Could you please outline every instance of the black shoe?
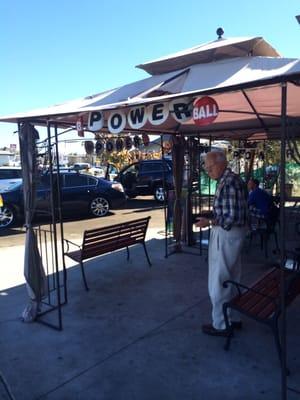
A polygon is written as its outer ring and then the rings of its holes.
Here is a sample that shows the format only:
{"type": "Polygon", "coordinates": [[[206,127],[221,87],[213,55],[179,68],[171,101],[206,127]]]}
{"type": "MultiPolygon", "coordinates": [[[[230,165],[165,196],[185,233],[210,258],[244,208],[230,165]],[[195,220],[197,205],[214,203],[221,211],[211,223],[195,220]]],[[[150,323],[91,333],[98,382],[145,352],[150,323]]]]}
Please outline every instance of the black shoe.
{"type": "Polygon", "coordinates": [[[219,336],[226,337],[229,335],[229,331],[226,329],[217,329],[212,326],[212,324],[204,324],[206,325],[202,325],[202,332],[205,334],[213,336],[219,336]]]}
{"type": "Polygon", "coordinates": [[[240,330],[242,329],[242,322],[240,321],[231,321],[231,323],[230,324],[233,329],[240,330]]]}

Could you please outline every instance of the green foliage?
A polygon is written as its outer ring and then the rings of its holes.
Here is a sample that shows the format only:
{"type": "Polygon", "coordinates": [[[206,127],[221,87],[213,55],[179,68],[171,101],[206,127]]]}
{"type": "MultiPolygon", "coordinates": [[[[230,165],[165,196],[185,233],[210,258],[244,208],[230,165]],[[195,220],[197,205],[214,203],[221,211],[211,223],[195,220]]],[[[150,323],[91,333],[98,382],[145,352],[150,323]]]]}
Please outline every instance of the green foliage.
{"type": "Polygon", "coordinates": [[[300,194],[300,165],[294,162],[290,162],[286,164],[286,183],[289,183],[293,185],[293,195],[299,196],[300,194]]]}
{"type": "Polygon", "coordinates": [[[96,161],[103,165],[105,165],[108,163],[115,165],[119,170],[132,163],[140,160],[149,159],[157,159],[161,158],[161,152],[143,152],[137,149],[134,150],[123,150],[118,152],[116,151],[110,153],[106,152],[101,153],[96,159],[96,161]]]}

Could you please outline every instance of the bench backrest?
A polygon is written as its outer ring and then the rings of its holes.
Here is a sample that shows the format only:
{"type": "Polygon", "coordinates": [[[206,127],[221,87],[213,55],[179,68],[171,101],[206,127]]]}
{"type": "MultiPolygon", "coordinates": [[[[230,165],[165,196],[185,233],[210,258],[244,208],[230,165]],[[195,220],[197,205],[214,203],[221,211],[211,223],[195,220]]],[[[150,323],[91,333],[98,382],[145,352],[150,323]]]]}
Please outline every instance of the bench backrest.
{"type": "Polygon", "coordinates": [[[150,217],[134,220],[92,230],[85,230],[82,245],[82,259],[90,258],[99,255],[139,243],[144,242],[147,229],[150,217]]]}
{"type": "MultiPolygon", "coordinates": [[[[253,316],[254,315],[260,319],[266,319],[273,315],[276,312],[280,312],[280,292],[281,270],[276,267],[269,271],[262,277],[258,279],[255,283],[251,285],[251,289],[245,291],[241,296],[237,295],[234,299],[234,301],[237,306],[253,316]]],[[[284,271],[285,291],[285,302],[288,306],[300,293],[300,273],[285,269],[284,271]]]]}

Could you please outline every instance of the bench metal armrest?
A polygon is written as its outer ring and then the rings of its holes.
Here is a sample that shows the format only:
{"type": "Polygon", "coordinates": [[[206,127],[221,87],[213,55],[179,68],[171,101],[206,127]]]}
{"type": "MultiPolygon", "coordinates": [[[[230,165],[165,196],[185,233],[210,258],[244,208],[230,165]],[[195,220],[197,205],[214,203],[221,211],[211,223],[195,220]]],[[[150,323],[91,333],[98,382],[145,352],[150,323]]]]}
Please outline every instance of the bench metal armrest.
{"type": "Polygon", "coordinates": [[[229,280],[227,280],[223,282],[223,287],[226,288],[231,284],[237,289],[239,295],[241,295],[242,294],[241,289],[249,289],[248,287],[242,284],[235,281],[229,280]]]}
{"type": "Polygon", "coordinates": [[[68,245],[72,245],[75,246],[81,250],[81,246],[67,239],[64,239],[64,242],[66,242],[67,248],[65,253],[69,252],[69,250],[70,246],[68,245]]]}
{"type": "Polygon", "coordinates": [[[243,294],[241,290],[242,289],[244,289],[251,292],[259,295],[270,300],[277,306],[278,304],[275,298],[265,294],[251,287],[249,287],[236,281],[228,280],[222,283],[224,288],[228,287],[228,284],[233,284],[236,288],[240,296],[243,294]]]}

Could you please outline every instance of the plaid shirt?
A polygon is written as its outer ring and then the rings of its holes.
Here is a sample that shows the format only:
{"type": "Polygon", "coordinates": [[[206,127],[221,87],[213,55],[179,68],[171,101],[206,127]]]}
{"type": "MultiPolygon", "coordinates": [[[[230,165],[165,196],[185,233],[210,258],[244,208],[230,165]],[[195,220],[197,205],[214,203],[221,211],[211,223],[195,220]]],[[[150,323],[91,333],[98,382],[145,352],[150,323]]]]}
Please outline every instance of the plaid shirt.
{"type": "Polygon", "coordinates": [[[246,226],[248,221],[248,206],[247,199],[248,195],[246,185],[239,176],[232,172],[230,168],[226,168],[222,176],[219,180],[214,199],[213,208],[215,224],[226,230],[230,230],[233,226],[238,227],[246,226]]]}

